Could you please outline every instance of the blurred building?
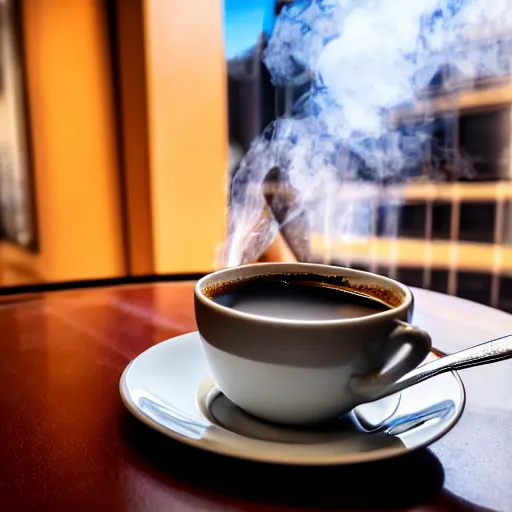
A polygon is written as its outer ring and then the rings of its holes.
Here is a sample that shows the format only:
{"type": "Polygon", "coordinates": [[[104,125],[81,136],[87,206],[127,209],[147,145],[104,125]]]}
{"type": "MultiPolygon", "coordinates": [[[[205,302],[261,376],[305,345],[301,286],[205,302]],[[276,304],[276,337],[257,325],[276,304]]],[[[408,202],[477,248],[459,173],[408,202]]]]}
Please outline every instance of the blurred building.
{"type": "MultiPolygon", "coordinates": [[[[391,112],[390,123],[411,133],[428,125],[430,136],[422,150],[423,157],[418,165],[408,170],[408,184],[396,187],[400,208],[378,200],[372,202],[370,233],[365,236],[327,240],[321,226],[310,226],[310,260],[352,266],[390,275],[412,285],[461,296],[512,311],[512,165],[511,154],[512,132],[512,83],[510,79],[512,30],[504,21],[500,27],[480,25],[464,32],[458,42],[474,61],[473,78],[469,81],[448,65],[435,75],[427,89],[417,91],[417,101],[396,108],[391,112]],[[490,71],[482,57],[491,45],[502,72],[499,77],[490,71]]],[[[251,71],[243,83],[234,72],[229,84],[230,134],[245,150],[271,120],[292,115],[293,106],[310,85],[307,79],[300,83],[276,86],[272,84],[262,61],[266,34],[262,34],[262,42],[230,62],[234,69],[251,71]]],[[[385,186],[376,196],[393,196],[393,186],[385,186]]],[[[349,194],[330,199],[334,204],[346,201],[349,194]]],[[[272,184],[274,192],[285,196],[287,192],[272,184]]]]}

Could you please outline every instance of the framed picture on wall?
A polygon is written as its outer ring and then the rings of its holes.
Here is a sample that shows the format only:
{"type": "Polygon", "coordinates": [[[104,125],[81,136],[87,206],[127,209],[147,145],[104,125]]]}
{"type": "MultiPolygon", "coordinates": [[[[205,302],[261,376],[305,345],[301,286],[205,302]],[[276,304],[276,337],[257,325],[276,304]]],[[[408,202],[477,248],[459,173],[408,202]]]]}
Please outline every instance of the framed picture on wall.
{"type": "Polygon", "coordinates": [[[35,214],[34,188],[30,144],[26,89],[21,34],[21,18],[19,8],[20,3],[13,0],[2,0],[0,4],[0,233],[3,238],[28,249],[35,250],[37,245],[35,214]]]}

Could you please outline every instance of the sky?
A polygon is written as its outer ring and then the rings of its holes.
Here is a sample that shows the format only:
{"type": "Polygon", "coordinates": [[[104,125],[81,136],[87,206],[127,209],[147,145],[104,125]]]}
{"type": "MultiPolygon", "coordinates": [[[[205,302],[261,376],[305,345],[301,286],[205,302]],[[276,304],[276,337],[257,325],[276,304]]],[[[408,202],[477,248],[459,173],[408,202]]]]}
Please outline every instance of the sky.
{"type": "Polygon", "coordinates": [[[224,0],[224,31],[225,53],[228,60],[241,54],[256,44],[259,35],[263,32],[264,28],[268,31],[272,26],[275,0],[224,0]]]}

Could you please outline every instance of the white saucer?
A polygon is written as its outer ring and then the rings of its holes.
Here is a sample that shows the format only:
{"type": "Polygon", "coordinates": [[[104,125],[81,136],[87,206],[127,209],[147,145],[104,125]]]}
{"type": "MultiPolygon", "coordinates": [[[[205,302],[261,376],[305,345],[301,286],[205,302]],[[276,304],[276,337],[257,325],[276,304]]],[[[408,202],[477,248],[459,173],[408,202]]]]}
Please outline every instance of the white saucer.
{"type": "Polygon", "coordinates": [[[201,449],[240,458],[279,464],[318,465],[348,464],[386,459],[429,445],[447,433],[459,419],[464,408],[465,394],[461,380],[455,372],[440,375],[406,390],[400,394],[359,407],[349,415],[321,428],[313,430],[283,427],[261,421],[245,413],[229,401],[216,387],[208,372],[197,331],[155,345],[140,355],[127,366],[120,380],[120,391],[124,404],[136,417],[149,426],[174,439],[201,449]]]}

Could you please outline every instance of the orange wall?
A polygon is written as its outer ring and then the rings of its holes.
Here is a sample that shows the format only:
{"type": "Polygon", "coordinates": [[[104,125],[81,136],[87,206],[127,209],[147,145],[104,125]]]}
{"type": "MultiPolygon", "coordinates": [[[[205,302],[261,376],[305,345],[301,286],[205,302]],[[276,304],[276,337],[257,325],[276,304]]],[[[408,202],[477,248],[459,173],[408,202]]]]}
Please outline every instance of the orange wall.
{"type": "Polygon", "coordinates": [[[119,0],[118,38],[131,44],[120,49],[120,81],[132,85],[121,94],[122,135],[124,144],[125,190],[121,188],[116,148],[113,87],[104,0],[23,0],[23,33],[27,64],[29,103],[34,151],[34,160],[41,252],[34,256],[8,244],[0,245],[0,275],[7,260],[15,279],[24,274],[24,279],[60,280],[152,272],[161,273],[205,271],[213,268],[216,248],[224,238],[227,176],[227,128],[225,63],[222,45],[221,2],[188,3],[180,0],[119,0]],[[123,240],[121,194],[126,196],[129,239],[123,240]],[[137,21],[140,25],[135,38],[129,35],[137,21]],[[125,249],[130,256],[129,269],[125,264],[125,249]]]}
{"type": "Polygon", "coordinates": [[[41,252],[31,260],[43,280],[57,280],[116,276],[124,274],[124,261],[118,168],[106,17],[102,0],[24,0],[23,5],[23,33],[26,59],[29,107],[33,145],[38,218],[41,252]]]}
{"type": "Polygon", "coordinates": [[[198,3],[179,0],[144,0],[144,9],[149,131],[149,158],[151,169],[151,199],[155,272],[181,272],[204,271],[213,268],[216,247],[224,238],[227,167],[227,145],[226,78],[222,42],[221,2],[212,0],[198,3]]]}
{"type": "Polygon", "coordinates": [[[116,35],[117,51],[116,67],[118,72],[118,88],[120,112],[120,134],[122,138],[123,193],[125,194],[126,210],[128,261],[130,274],[154,274],[153,234],[151,208],[151,197],[147,101],[143,4],[141,0],[115,0],[116,35]]]}

